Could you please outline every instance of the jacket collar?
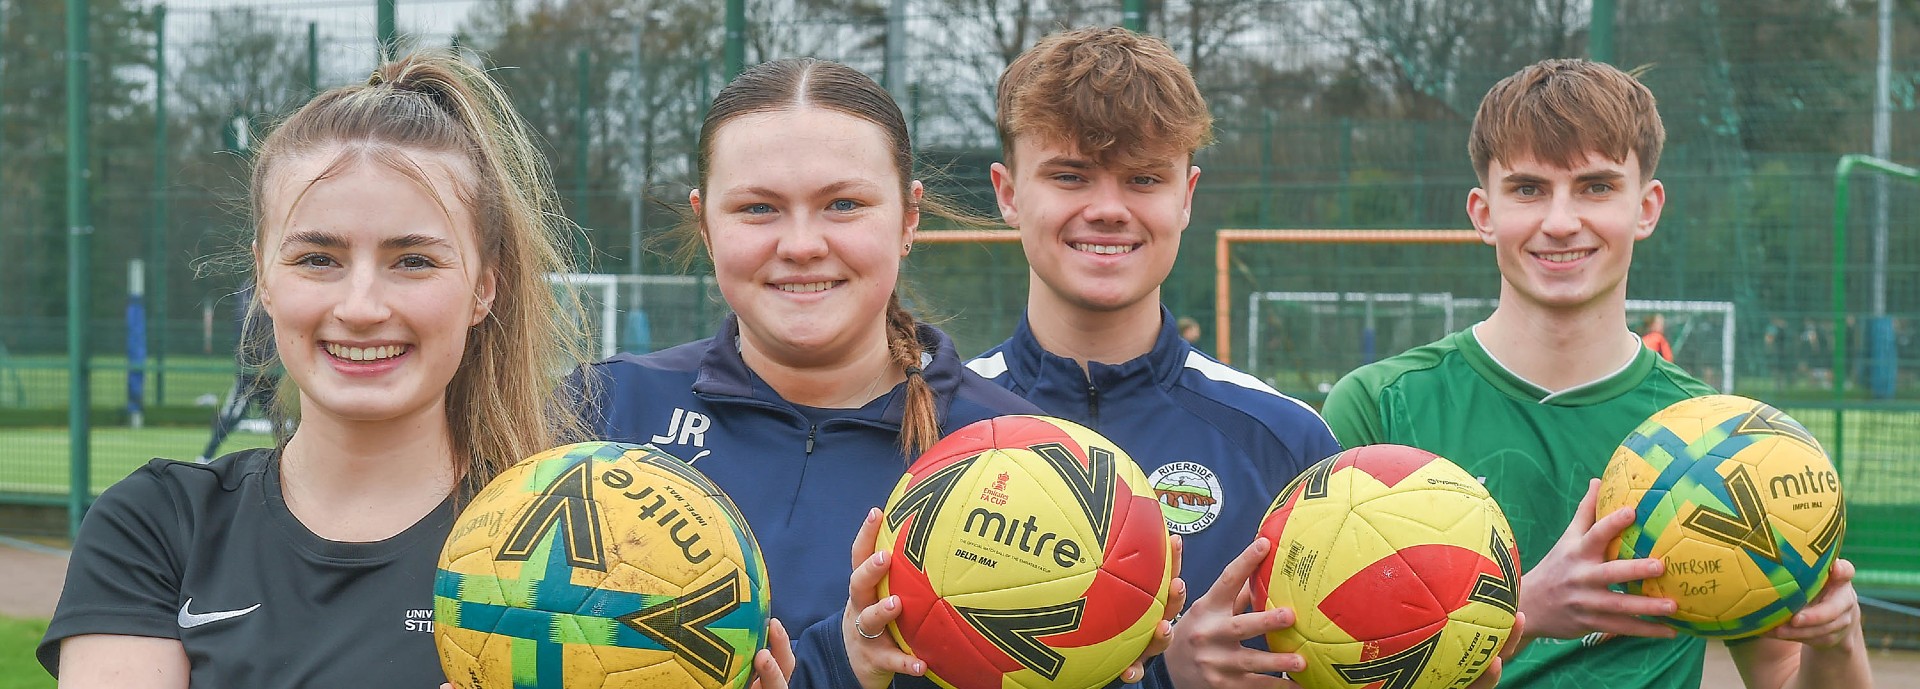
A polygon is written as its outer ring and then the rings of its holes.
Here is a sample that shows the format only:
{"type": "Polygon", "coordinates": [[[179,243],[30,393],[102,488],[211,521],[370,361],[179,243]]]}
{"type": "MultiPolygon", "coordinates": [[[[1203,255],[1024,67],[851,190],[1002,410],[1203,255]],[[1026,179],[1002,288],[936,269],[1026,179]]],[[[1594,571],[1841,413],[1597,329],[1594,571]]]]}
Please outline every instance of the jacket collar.
{"type": "MultiPolygon", "coordinates": [[[[744,399],[799,412],[745,364],[738,345],[739,331],[737,315],[728,314],[702,357],[692,389],[697,394],[708,397],[744,399]]],[[[937,421],[944,428],[950,403],[958,394],[962,379],[962,366],[950,338],[937,328],[923,323],[916,326],[922,346],[922,376],[935,394],[935,412],[937,421]]],[[[899,427],[903,423],[906,398],[904,383],[859,409],[850,411],[847,417],[899,427]]]]}
{"type": "Polygon", "coordinates": [[[1160,331],[1151,350],[1142,356],[1117,364],[1089,362],[1084,376],[1077,361],[1051,353],[1042,347],[1033,333],[1028,315],[1023,315],[1006,349],[1010,362],[1009,371],[1023,388],[1031,389],[1036,379],[1060,379],[1064,376],[1083,379],[1104,393],[1144,385],[1172,387],[1184,365],[1192,346],[1180,337],[1170,310],[1161,305],[1160,331]]]}

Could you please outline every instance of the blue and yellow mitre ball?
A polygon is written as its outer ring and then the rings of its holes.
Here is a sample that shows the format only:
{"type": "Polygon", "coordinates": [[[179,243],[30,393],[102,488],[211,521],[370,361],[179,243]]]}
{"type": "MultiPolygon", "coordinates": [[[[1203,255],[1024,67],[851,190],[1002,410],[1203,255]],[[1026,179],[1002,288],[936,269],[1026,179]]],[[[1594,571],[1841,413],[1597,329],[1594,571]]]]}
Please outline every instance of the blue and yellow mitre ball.
{"type": "Polygon", "coordinates": [[[1676,600],[1677,613],[1657,620],[1685,633],[1714,638],[1739,638],[1757,635],[1785,622],[1823,589],[1846,527],[1839,473],[1807,428],[1768,404],[1732,395],[1713,395],[1681,401],[1656,414],[1630,434],[1614,454],[1604,474],[1596,512],[1603,516],[1628,505],[1636,510],[1636,520],[1616,542],[1610,554],[1616,559],[1659,558],[1667,564],[1663,576],[1627,584],[1626,592],[1676,600]]]}
{"type": "Polygon", "coordinates": [[[750,681],[752,656],[765,645],[770,605],[765,570],[757,544],[736,507],[717,487],[687,464],[652,447],[606,442],[587,442],[555,448],[522,461],[492,481],[462,512],[442,553],[435,583],[435,638],[447,679],[462,689],[608,689],[626,687],[657,689],[743,687],[750,681]]]}

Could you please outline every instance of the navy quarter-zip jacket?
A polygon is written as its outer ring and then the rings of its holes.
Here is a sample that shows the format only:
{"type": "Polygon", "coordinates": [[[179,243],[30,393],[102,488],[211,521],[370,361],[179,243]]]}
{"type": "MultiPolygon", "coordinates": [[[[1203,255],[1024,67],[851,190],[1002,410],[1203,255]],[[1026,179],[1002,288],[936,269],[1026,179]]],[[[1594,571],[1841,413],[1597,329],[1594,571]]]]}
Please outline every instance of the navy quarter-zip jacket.
{"type": "Polygon", "coordinates": [[[1170,312],[1162,307],[1162,328],[1150,353],[1120,364],[1089,363],[1085,371],[1076,361],[1044,350],[1024,317],[1011,338],[967,363],[968,367],[1054,415],[1089,426],[1117,444],[1148,474],[1173,532],[1184,538],[1181,578],[1190,586],[1189,605],[1212,584],[1227,564],[1250,544],[1271,501],[1300,471],[1341,450],[1324,420],[1310,406],[1202,353],[1180,337],[1170,312]]]}
{"type": "MultiPolygon", "coordinates": [[[[858,409],[803,411],[784,399],[746,365],[739,352],[737,316],[728,316],[714,337],[645,355],[620,355],[588,366],[591,427],[601,439],[654,445],[693,464],[725,492],[741,510],[760,545],[770,581],[773,614],[795,635],[797,663],[793,687],[856,687],[838,624],[847,601],[851,544],[869,509],[882,506],[912,460],[903,452],[899,438],[905,403],[905,383],[858,409]]],[[[932,326],[920,325],[923,377],[936,395],[936,412],[942,436],[973,422],[1002,415],[1040,413],[1037,408],[964,368],[949,337],[932,326]]],[[[933,686],[930,681],[902,676],[895,686],[933,686]]]]}

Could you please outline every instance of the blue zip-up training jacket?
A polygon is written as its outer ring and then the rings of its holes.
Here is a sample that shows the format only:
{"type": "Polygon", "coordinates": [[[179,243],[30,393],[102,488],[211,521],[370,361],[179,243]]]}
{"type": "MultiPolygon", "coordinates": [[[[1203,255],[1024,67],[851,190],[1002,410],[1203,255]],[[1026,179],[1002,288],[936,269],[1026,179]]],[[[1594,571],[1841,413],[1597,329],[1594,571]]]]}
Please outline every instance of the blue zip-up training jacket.
{"type": "MultiPolygon", "coordinates": [[[[588,418],[601,439],[652,444],[691,463],[720,487],[741,510],[761,547],[768,574],[774,615],[795,634],[797,663],[792,687],[856,687],[838,623],[847,602],[851,544],[869,508],[882,506],[910,463],[898,441],[905,405],[905,384],[859,409],[831,410],[835,415],[816,424],[750,370],[739,353],[737,317],[729,315],[714,337],[646,355],[619,355],[586,368],[596,379],[588,418]]],[[[1000,415],[1040,413],[1035,407],[964,369],[947,334],[922,324],[923,377],[934,392],[942,435],[971,423],[1000,415]]],[[[895,686],[934,686],[927,680],[902,676],[895,686]]]]}
{"type": "Polygon", "coordinates": [[[1253,541],[1268,505],[1292,478],[1316,462],[1341,450],[1326,423],[1310,406],[1200,352],[1179,336],[1171,313],[1162,307],[1162,329],[1150,353],[1119,365],[1089,362],[1085,372],[1074,360],[1045,351],[1024,317],[1010,339],[967,363],[968,367],[1053,414],[1089,426],[1117,444],[1145,471],[1160,501],[1170,530],[1184,538],[1181,578],[1189,585],[1189,606],[1215,582],[1226,565],[1253,541]]]}

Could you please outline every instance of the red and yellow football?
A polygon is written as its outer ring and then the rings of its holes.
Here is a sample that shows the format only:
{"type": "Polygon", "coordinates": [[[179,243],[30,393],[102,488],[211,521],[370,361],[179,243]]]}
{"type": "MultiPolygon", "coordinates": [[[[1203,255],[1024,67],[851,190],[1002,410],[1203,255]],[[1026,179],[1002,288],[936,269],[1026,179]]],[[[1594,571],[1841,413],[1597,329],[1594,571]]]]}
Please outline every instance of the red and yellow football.
{"type": "Polygon", "coordinates": [[[1271,650],[1307,655],[1307,669],[1291,678],[1308,689],[1379,687],[1434,689],[1467,686],[1485,670],[1513,627],[1520,583],[1519,556],[1507,519],[1482,485],[1452,462],[1419,449],[1394,444],[1355,448],[1321,461],[1299,476],[1276,498],[1258,532],[1274,546],[1252,581],[1255,606],[1262,610],[1285,607],[1295,610],[1296,624],[1266,637],[1271,650]]]}
{"type": "Polygon", "coordinates": [[[986,689],[1102,686],[1116,677],[1146,648],[1166,606],[1171,576],[1170,540],[1158,501],[1140,468],[1115,445],[1089,429],[1064,420],[1032,416],[1006,416],[974,423],[944,438],[914,463],[888,500],[877,548],[894,554],[881,594],[900,596],[904,610],[889,630],[901,647],[926,662],[930,679],[950,689],[986,689]]]}

